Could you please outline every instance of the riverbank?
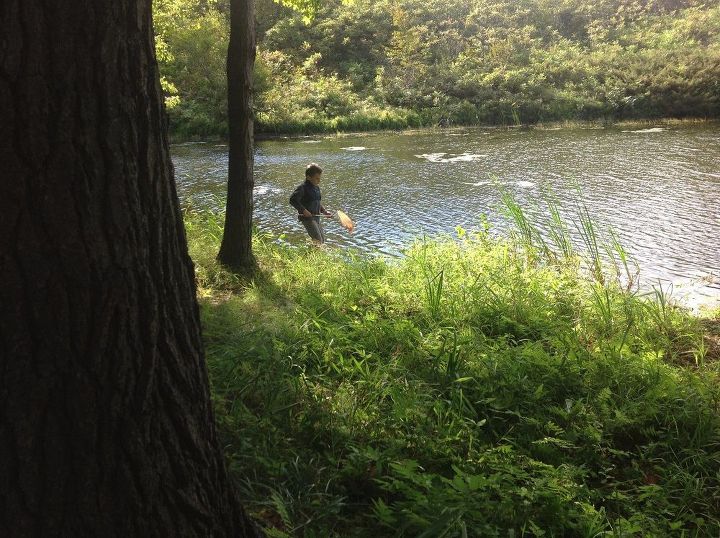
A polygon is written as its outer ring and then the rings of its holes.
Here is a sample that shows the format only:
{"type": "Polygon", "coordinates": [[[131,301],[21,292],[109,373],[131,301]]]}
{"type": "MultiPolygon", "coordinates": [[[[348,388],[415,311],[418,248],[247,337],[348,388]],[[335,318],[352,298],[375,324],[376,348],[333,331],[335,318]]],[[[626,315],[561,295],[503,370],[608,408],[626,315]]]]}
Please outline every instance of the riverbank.
{"type": "MultiPolygon", "coordinates": [[[[616,232],[642,269],[643,285],[673,286],[674,295],[688,302],[709,303],[720,299],[717,277],[720,255],[712,246],[718,232],[712,200],[720,198],[720,170],[715,157],[720,150],[720,131],[717,124],[690,125],[686,122],[671,124],[637,124],[608,129],[590,123],[582,128],[548,126],[532,130],[457,128],[320,136],[259,143],[255,157],[255,219],[261,229],[287,235],[292,242],[303,238],[287,200],[308,162],[318,162],[325,168],[323,194],[330,208],[342,209],[357,221],[361,233],[348,235],[330,222],[327,228],[329,239],[334,244],[393,256],[416,235],[454,233],[455,226],[476,229],[486,217],[498,231],[505,227],[505,218],[498,211],[497,183],[516,195],[526,209],[543,220],[546,193],[555,193],[562,216],[572,223],[582,202],[602,224],[602,233],[616,232]],[[434,199],[450,201],[445,211],[436,211],[434,199]]],[[[207,143],[172,146],[178,189],[184,204],[198,209],[222,210],[227,188],[227,145],[207,143]]],[[[574,225],[569,230],[577,245],[582,238],[574,225]]]]}
{"type": "Polygon", "coordinates": [[[720,414],[720,364],[699,319],[668,302],[660,289],[652,298],[623,290],[616,280],[588,278],[574,259],[549,256],[531,245],[461,232],[459,238],[416,243],[403,259],[390,262],[345,251],[284,247],[269,236],[257,235],[254,245],[261,269],[253,281],[243,282],[215,263],[222,219],[210,213],[185,215],[189,244],[195,263],[209,370],[222,442],[247,507],[269,528],[269,536],[419,536],[490,536],[516,533],[584,536],[633,534],[715,536],[720,532],[720,414]]]}
{"type": "MultiPolygon", "coordinates": [[[[662,118],[658,119],[617,120],[608,119],[592,120],[568,120],[548,122],[540,122],[533,124],[458,124],[442,126],[435,124],[379,123],[375,124],[369,123],[365,126],[348,124],[347,128],[318,130],[296,130],[258,131],[255,135],[255,141],[274,140],[291,140],[317,136],[331,137],[338,136],[352,136],[361,134],[391,132],[404,133],[422,131],[451,131],[455,129],[473,129],[504,130],[529,129],[546,130],[573,129],[638,129],[648,127],[679,128],[684,126],[701,125],[720,125],[720,120],[711,118],[662,118]]],[[[227,137],[218,133],[202,133],[197,135],[175,132],[171,129],[170,137],[172,143],[203,142],[227,142],[227,137]]]]}

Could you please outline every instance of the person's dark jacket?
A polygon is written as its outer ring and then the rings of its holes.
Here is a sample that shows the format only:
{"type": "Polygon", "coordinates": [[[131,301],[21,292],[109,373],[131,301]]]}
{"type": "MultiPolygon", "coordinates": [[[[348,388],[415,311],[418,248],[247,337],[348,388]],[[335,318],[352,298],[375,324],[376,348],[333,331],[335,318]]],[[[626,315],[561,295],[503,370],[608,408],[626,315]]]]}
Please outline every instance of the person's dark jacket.
{"type": "Polygon", "coordinates": [[[298,218],[301,220],[307,218],[302,216],[303,210],[306,209],[313,215],[318,215],[325,211],[324,207],[320,204],[321,195],[319,186],[314,185],[308,180],[306,180],[296,188],[290,197],[290,203],[298,212],[298,218]]]}

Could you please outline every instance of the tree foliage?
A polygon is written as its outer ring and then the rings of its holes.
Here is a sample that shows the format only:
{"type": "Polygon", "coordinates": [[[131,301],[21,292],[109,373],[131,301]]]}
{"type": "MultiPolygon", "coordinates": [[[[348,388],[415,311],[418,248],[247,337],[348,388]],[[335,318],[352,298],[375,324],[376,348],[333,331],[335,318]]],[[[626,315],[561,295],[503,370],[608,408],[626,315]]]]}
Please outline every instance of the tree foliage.
{"type": "MultiPolygon", "coordinates": [[[[410,124],[527,123],[571,119],[624,119],[666,117],[718,117],[720,107],[720,6],[699,0],[600,0],[590,3],[583,0],[449,0],[441,2],[405,0],[294,2],[295,11],[268,0],[258,0],[257,130],[262,131],[307,131],[382,127],[410,124]]],[[[162,0],[157,10],[173,4],[180,15],[158,20],[171,22],[160,33],[159,47],[164,49],[163,69],[167,82],[175,87],[180,101],[172,111],[173,125],[177,131],[199,134],[225,132],[224,118],[214,113],[223,97],[222,87],[208,71],[222,69],[222,54],[216,56],[210,43],[221,49],[226,34],[222,4],[210,0],[162,0]]]]}
{"type": "Polygon", "coordinates": [[[168,108],[174,131],[198,136],[223,135],[227,134],[226,58],[229,35],[229,28],[227,10],[224,4],[215,0],[154,0],[154,19],[156,35],[156,43],[168,108]]]}

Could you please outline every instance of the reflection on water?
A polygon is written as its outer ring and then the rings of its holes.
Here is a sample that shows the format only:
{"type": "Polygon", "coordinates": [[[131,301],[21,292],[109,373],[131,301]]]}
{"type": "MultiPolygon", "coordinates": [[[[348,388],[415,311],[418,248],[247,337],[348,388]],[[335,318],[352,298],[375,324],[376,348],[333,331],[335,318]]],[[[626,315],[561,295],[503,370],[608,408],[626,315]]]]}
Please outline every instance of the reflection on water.
{"type": "MultiPolygon", "coordinates": [[[[584,202],[598,221],[613,226],[627,249],[637,258],[644,282],[673,281],[678,296],[685,287],[705,299],[720,297],[720,251],[717,237],[720,230],[720,130],[719,125],[672,128],[652,128],[627,131],[608,129],[517,130],[485,129],[441,130],[260,142],[256,151],[256,222],[261,229],[286,235],[291,242],[304,242],[304,235],[287,200],[294,186],[303,180],[305,164],[317,161],[323,168],[323,201],[326,207],[345,210],[357,223],[356,232],[350,237],[338,224],[326,223],[329,242],[393,255],[412,238],[420,234],[454,233],[456,225],[471,229],[479,226],[483,214],[501,230],[506,226],[497,210],[499,198],[495,182],[512,191],[530,213],[543,212],[535,205],[545,191],[552,190],[566,214],[573,215],[578,203],[578,185],[584,202]]],[[[215,144],[185,144],[172,147],[180,198],[185,205],[221,208],[227,169],[227,147],[215,144]]]]}

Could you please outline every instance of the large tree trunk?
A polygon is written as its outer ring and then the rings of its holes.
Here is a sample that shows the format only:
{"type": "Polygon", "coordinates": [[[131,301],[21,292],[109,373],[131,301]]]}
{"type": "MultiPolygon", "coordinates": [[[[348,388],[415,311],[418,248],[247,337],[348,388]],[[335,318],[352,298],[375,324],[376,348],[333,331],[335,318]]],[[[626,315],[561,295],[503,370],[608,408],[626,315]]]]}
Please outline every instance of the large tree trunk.
{"type": "Polygon", "coordinates": [[[231,23],[227,62],[228,92],[229,152],[229,172],[225,222],[223,238],[218,257],[221,263],[233,269],[241,271],[251,271],[255,265],[252,248],[253,174],[253,123],[252,96],[253,70],[255,54],[254,0],[231,0],[231,23]]]}
{"type": "Polygon", "coordinates": [[[255,532],[235,498],[216,435],[201,340],[192,264],[189,258],[173,179],[153,43],[150,0],[2,0],[0,14],[0,537],[254,536],[255,532]]]}

